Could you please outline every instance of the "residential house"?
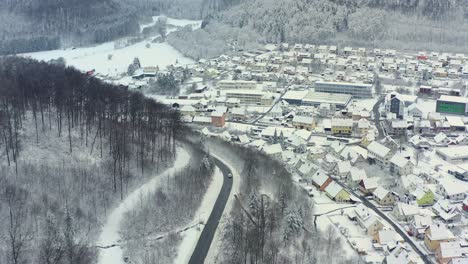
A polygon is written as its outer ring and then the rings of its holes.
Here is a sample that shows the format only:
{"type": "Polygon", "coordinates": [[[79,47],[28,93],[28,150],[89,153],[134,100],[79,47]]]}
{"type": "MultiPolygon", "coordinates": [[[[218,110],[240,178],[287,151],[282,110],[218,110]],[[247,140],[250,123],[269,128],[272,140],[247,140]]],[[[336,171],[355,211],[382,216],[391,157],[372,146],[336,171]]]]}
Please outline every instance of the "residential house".
{"type": "Polygon", "coordinates": [[[373,159],[379,163],[386,166],[388,163],[392,155],[392,151],[390,149],[375,141],[371,143],[367,146],[368,152],[368,157],[372,158],[373,159]]]}
{"type": "Polygon", "coordinates": [[[377,187],[373,193],[374,200],[380,205],[383,206],[393,206],[395,202],[395,195],[391,192],[387,190],[382,187],[377,187]]]}
{"type": "Polygon", "coordinates": [[[328,172],[332,172],[332,171],[336,166],[336,165],[340,160],[331,154],[326,154],[322,161],[321,165],[322,169],[328,172]]]}
{"type": "Polygon", "coordinates": [[[417,205],[404,203],[400,202],[397,202],[393,209],[392,213],[398,221],[403,221],[407,222],[413,220],[414,216],[419,214],[419,209],[417,205]]]}
{"type": "Polygon", "coordinates": [[[377,188],[378,187],[377,178],[365,178],[367,179],[363,179],[359,184],[359,187],[360,191],[366,195],[372,195],[372,194],[377,188]]]}
{"type": "Polygon", "coordinates": [[[348,160],[354,165],[357,163],[363,162],[367,162],[368,154],[368,150],[358,145],[351,145],[344,149],[340,155],[342,159],[344,159],[348,160]]]}
{"type": "Polygon", "coordinates": [[[384,226],[382,222],[380,219],[370,212],[370,211],[366,206],[361,203],[354,208],[354,213],[356,216],[356,220],[360,227],[365,229],[367,234],[371,236],[377,236],[378,232],[378,231],[382,230],[384,226]]]}
{"type": "Polygon", "coordinates": [[[415,135],[410,138],[409,143],[414,147],[418,149],[427,149],[431,146],[430,145],[429,141],[425,138],[419,135],[415,135]]]}
{"type": "Polygon", "coordinates": [[[375,136],[372,134],[368,134],[364,135],[361,139],[361,146],[362,146],[367,148],[370,143],[374,141],[375,141],[375,136]]]}
{"type": "Polygon", "coordinates": [[[278,143],[276,144],[268,145],[263,147],[263,151],[268,155],[273,157],[279,160],[280,159],[282,158],[282,154],[283,150],[281,146],[282,145],[278,143]]]}
{"type": "Polygon", "coordinates": [[[424,112],[420,106],[414,103],[408,107],[408,115],[411,116],[415,117],[422,118],[424,114],[424,112]]]}
{"type": "Polygon", "coordinates": [[[410,224],[410,235],[411,235],[419,239],[423,239],[424,238],[427,227],[433,223],[432,220],[431,216],[427,215],[414,215],[413,219],[410,224]]]}
{"type": "Polygon", "coordinates": [[[458,184],[455,182],[449,179],[443,179],[441,180],[440,180],[436,190],[436,193],[448,199],[453,200],[460,201],[465,199],[465,195],[467,191],[467,189],[465,185],[458,184]]]}
{"type": "Polygon", "coordinates": [[[247,115],[246,108],[244,107],[236,107],[231,109],[230,116],[231,120],[237,120],[244,121],[247,119],[247,115]]]}
{"type": "Polygon", "coordinates": [[[446,264],[450,263],[453,260],[460,259],[464,258],[467,263],[468,261],[468,245],[466,241],[462,241],[458,240],[459,241],[441,242],[439,247],[437,248],[435,256],[439,264],[446,264]]]}
{"type": "Polygon", "coordinates": [[[342,202],[349,201],[350,199],[350,194],[340,185],[334,181],[332,181],[325,189],[326,194],[332,199],[338,202],[342,202]]]}
{"type": "Polygon", "coordinates": [[[337,118],[333,118],[332,121],[332,134],[337,135],[350,135],[352,134],[353,126],[353,120],[351,119],[337,118]]]}
{"type": "Polygon", "coordinates": [[[345,161],[341,161],[337,162],[337,163],[333,171],[335,174],[335,175],[340,177],[343,178],[348,174],[352,167],[350,162],[347,160],[345,161]]]}
{"type": "Polygon", "coordinates": [[[390,136],[387,136],[380,140],[380,143],[393,151],[400,149],[400,144],[396,142],[397,141],[390,136]]]}
{"type": "Polygon", "coordinates": [[[408,174],[410,175],[402,175],[399,180],[399,187],[403,188],[405,191],[405,193],[410,193],[417,189],[418,187],[423,185],[424,184],[424,180],[420,177],[413,174],[408,174]]]}
{"type": "Polygon", "coordinates": [[[317,165],[314,164],[309,162],[305,162],[298,168],[298,172],[302,177],[306,177],[311,175],[313,174],[319,169],[317,165]]]}
{"type": "Polygon", "coordinates": [[[442,132],[439,132],[434,138],[434,142],[439,146],[446,146],[450,144],[451,142],[450,138],[448,138],[446,134],[442,132]]]}
{"type": "Polygon", "coordinates": [[[437,224],[432,224],[428,226],[425,232],[424,242],[426,247],[431,251],[435,251],[440,245],[440,243],[446,242],[450,242],[455,240],[455,237],[450,230],[447,229],[446,225],[442,224],[443,223],[439,223],[437,224]]]}
{"type": "Polygon", "coordinates": [[[194,117],[196,114],[196,110],[193,106],[189,105],[185,105],[180,108],[180,112],[182,116],[189,116],[194,117]]]}
{"type": "Polygon", "coordinates": [[[215,111],[211,113],[211,121],[212,125],[216,126],[217,127],[224,127],[225,123],[225,113],[221,112],[217,112],[215,111]]]}
{"type": "Polygon", "coordinates": [[[408,128],[408,121],[406,120],[392,120],[390,126],[390,134],[397,136],[399,136],[406,135],[408,128]]]}
{"type": "Polygon", "coordinates": [[[367,178],[366,172],[363,170],[352,166],[346,177],[346,181],[348,186],[354,188],[358,186],[361,181],[367,178]]]}
{"type": "Polygon", "coordinates": [[[393,94],[389,94],[386,98],[385,105],[386,112],[395,114],[396,118],[401,119],[403,118],[405,105],[403,100],[400,96],[399,94],[391,93],[393,94]]]}
{"type": "Polygon", "coordinates": [[[446,223],[451,223],[458,222],[461,220],[462,216],[462,209],[461,209],[459,204],[454,204],[452,203],[448,200],[440,200],[432,206],[432,211],[442,220],[446,223]]]}
{"type": "Polygon", "coordinates": [[[359,135],[367,135],[368,131],[369,131],[370,125],[369,121],[366,119],[363,118],[359,120],[357,126],[359,135]]]}
{"type": "Polygon", "coordinates": [[[399,175],[407,175],[413,173],[414,166],[413,162],[405,157],[398,153],[397,152],[390,160],[390,171],[398,174],[399,175]]]}
{"type": "Polygon", "coordinates": [[[379,230],[377,234],[377,238],[376,240],[380,245],[385,246],[389,245],[390,246],[396,245],[398,243],[404,242],[404,241],[400,235],[395,231],[390,229],[382,229],[384,230],[379,230]]]}
{"type": "Polygon", "coordinates": [[[292,121],[292,125],[297,129],[302,129],[311,130],[315,129],[315,121],[313,117],[311,116],[305,116],[295,115],[292,121]]]}
{"type": "Polygon", "coordinates": [[[320,191],[324,191],[328,185],[332,182],[332,179],[327,175],[325,171],[318,169],[312,176],[312,182],[320,191]]]}

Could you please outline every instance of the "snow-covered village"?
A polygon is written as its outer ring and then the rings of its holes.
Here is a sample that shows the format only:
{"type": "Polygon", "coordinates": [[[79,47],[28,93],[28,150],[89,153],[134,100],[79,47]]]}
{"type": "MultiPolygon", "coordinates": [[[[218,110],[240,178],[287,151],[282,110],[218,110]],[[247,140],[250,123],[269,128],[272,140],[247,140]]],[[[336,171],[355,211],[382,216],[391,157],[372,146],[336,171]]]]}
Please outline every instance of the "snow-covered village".
{"type": "MultiPolygon", "coordinates": [[[[454,48],[441,36],[439,45],[398,47],[342,40],[301,42],[283,36],[277,42],[267,38],[250,43],[251,27],[228,29],[238,38],[224,39],[224,21],[226,14],[187,16],[182,9],[166,9],[137,23],[134,34],[107,39],[93,44],[74,45],[67,36],[68,46],[19,51],[0,58],[0,224],[0,259],[0,263],[111,264],[209,264],[220,263],[239,264],[360,263],[413,264],[425,263],[468,264],[468,51],[454,48]],[[213,57],[211,45],[222,46],[213,57]]],[[[234,4],[225,6],[229,12],[240,12],[234,4]]]]}

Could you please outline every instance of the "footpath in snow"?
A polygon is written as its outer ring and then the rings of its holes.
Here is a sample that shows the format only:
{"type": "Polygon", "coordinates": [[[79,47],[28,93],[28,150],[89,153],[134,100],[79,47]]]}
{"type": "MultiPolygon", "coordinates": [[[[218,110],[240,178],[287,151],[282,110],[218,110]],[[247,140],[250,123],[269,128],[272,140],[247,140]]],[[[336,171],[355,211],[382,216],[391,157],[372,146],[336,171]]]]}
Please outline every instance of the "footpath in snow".
{"type": "MultiPolygon", "coordinates": [[[[203,198],[202,202],[195,215],[194,223],[201,222],[206,223],[212,211],[217,199],[223,185],[224,179],[223,175],[221,171],[218,167],[216,167],[209,187],[203,198]]],[[[200,236],[204,228],[204,225],[200,225],[201,229],[193,228],[189,229],[181,234],[184,237],[177,251],[177,256],[174,260],[173,264],[184,264],[188,263],[196,246],[200,236]]]]}
{"type": "MultiPolygon", "coordinates": [[[[103,228],[97,244],[104,247],[119,244],[120,236],[120,224],[126,212],[137,206],[140,201],[140,197],[145,196],[155,191],[159,187],[161,179],[163,179],[168,175],[174,174],[176,172],[181,170],[189,164],[190,156],[186,149],[178,147],[176,160],[174,162],[174,166],[161,173],[131,193],[108,215],[107,220],[103,228]]],[[[115,246],[107,249],[100,249],[98,264],[124,264],[123,255],[123,249],[119,246],[115,246]]]]}

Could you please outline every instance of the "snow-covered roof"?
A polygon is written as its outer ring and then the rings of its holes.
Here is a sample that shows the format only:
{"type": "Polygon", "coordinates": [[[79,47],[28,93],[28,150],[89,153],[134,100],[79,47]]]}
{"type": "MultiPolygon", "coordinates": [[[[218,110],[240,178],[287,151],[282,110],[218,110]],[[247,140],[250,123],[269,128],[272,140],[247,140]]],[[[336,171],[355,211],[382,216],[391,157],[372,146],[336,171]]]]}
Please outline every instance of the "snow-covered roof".
{"type": "Polygon", "coordinates": [[[465,125],[462,118],[458,116],[447,116],[445,117],[447,121],[450,125],[452,127],[464,127],[465,125]]]}
{"type": "Polygon", "coordinates": [[[339,161],[337,164],[337,169],[339,174],[346,173],[350,171],[352,166],[351,165],[349,161],[348,160],[346,161],[339,161]]]}
{"type": "Polygon", "coordinates": [[[385,157],[391,150],[383,145],[375,141],[372,142],[367,146],[368,150],[383,157],[385,157]]]}
{"type": "Polygon", "coordinates": [[[400,235],[393,230],[387,229],[383,229],[385,230],[379,230],[378,234],[379,238],[379,241],[381,245],[386,245],[391,243],[395,243],[399,241],[403,240],[400,235]]]}
{"type": "Polygon", "coordinates": [[[446,225],[442,223],[437,223],[439,224],[431,224],[428,228],[429,231],[430,229],[430,234],[429,236],[431,240],[440,240],[453,239],[455,238],[453,234],[450,230],[447,229],[446,225]]]}
{"type": "Polygon", "coordinates": [[[462,257],[466,259],[466,257],[468,254],[468,247],[462,246],[462,242],[460,241],[453,241],[449,242],[444,242],[440,243],[440,248],[439,250],[441,255],[440,255],[442,259],[451,258],[462,258],[462,257]]]}
{"type": "Polygon", "coordinates": [[[390,159],[390,163],[391,163],[400,168],[404,168],[408,163],[408,162],[412,162],[406,158],[402,155],[398,153],[397,153],[390,159]]]}
{"type": "Polygon", "coordinates": [[[376,188],[379,186],[377,180],[377,178],[367,178],[362,180],[363,187],[368,190],[376,188]]]}
{"type": "Polygon", "coordinates": [[[337,183],[334,181],[332,181],[325,189],[326,192],[332,197],[336,197],[341,190],[343,190],[343,187],[342,187],[337,183]]]}
{"type": "Polygon", "coordinates": [[[326,172],[320,169],[314,173],[312,177],[312,181],[319,186],[321,186],[327,181],[329,177],[326,173],[326,172]]]}
{"type": "Polygon", "coordinates": [[[359,181],[364,179],[367,178],[366,172],[364,170],[354,167],[352,167],[349,172],[349,175],[352,181],[359,181]]]}
{"type": "Polygon", "coordinates": [[[353,125],[353,121],[352,119],[338,118],[333,118],[332,121],[332,126],[345,127],[352,127],[353,125]]]}
{"type": "Polygon", "coordinates": [[[466,185],[460,184],[450,179],[443,179],[439,181],[439,183],[441,186],[449,196],[455,195],[467,192],[468,187],[467,189],[466,185]]]}
{"type": "Polygon", "coordinates": [[[413,216],[419,214],[419,210],[418,206],[414,205],[415,204],[410,204],[398,202],[395,206],[395,210],[397,210],[401,216],[413,216]]]}
{"type": "Polygon", "coordinates": [[[292,121],[294,123],[310,124],[308,125],[313,124],[314,118],[311,116],[305,116],[295,115],[292,121]]]}
{"type": "Polygon", "coordinates": [[[266,154],[271,155],[277,154],[282,152],[283,151],[280,143],[276,144],[270,145],[263,147],[263,150],[266,154]]]}
{"type": "Polygon", "coordinates": [[[360,129],[364,129],[369,128],[370,124],[368,120],[363,118],[361,118],[358,122],[358,128],[360,129]]]}
{"type": "Polygon", "coordinates": [[[196,123],[211,123],[211,119],[210,117],[202,116],[196,116],[193,118],[193,122],[196,123]]]}
{"type": "Polygon", "coordinates": [[[241,135],[239,135],[238,138],[240,142],[240,143],[245,144],[250,142],[250,140],[248,136],[243,134],[241,135]]]}
{"type": "Polygon", "coordinates": [[[390,192],[382,187],[377,187],[375,191],[373,193],[374,196],[380,200],[384,199],[387,195],[390,192]]]}

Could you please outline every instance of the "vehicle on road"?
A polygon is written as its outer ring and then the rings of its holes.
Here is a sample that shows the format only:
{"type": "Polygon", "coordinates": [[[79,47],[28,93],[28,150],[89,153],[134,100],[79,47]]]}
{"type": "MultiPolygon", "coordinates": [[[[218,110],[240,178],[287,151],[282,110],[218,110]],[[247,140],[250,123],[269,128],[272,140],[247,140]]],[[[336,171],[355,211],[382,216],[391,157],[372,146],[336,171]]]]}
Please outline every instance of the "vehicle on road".
{"type": "Polygon", "coordinates": [[[228,178],[232,178],[233,177],[232,173],[229,173],[228,176],[228,178]]]}

